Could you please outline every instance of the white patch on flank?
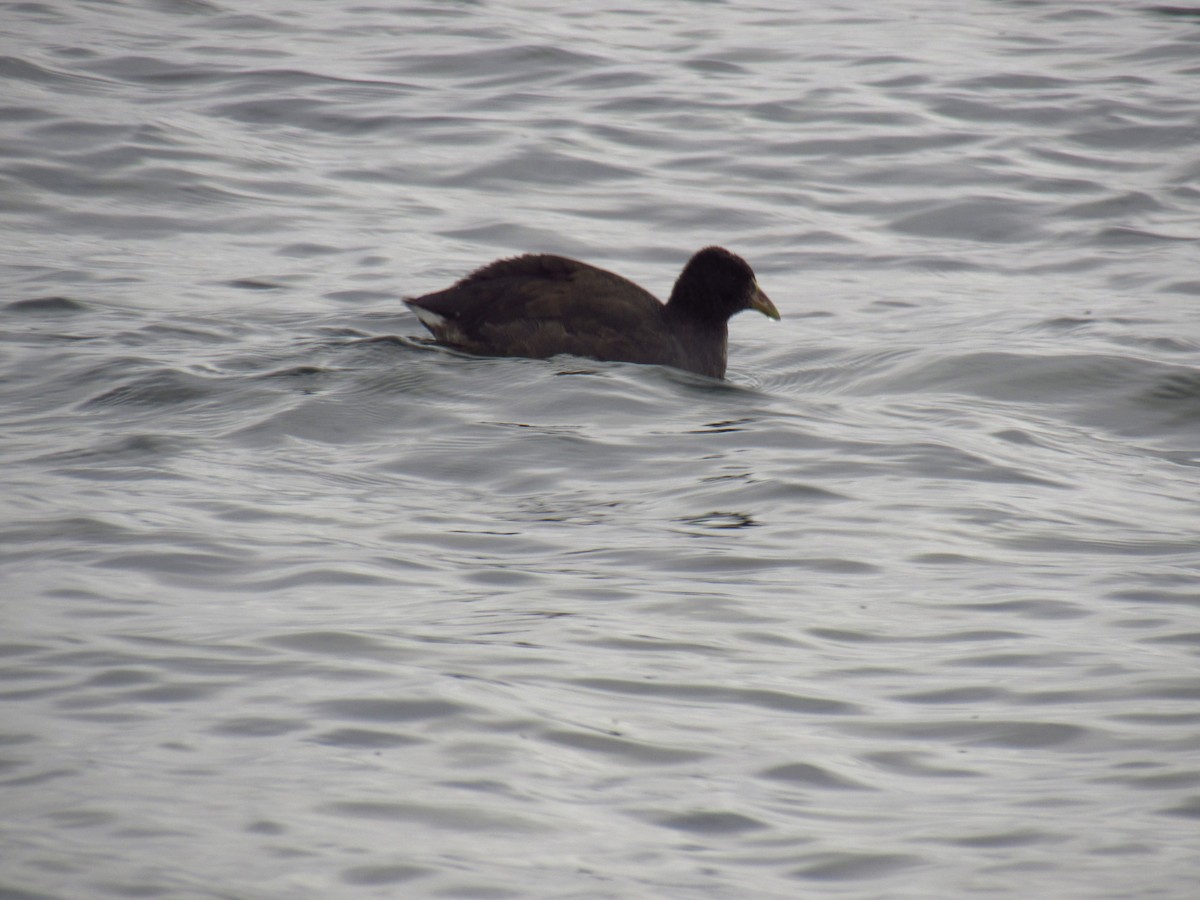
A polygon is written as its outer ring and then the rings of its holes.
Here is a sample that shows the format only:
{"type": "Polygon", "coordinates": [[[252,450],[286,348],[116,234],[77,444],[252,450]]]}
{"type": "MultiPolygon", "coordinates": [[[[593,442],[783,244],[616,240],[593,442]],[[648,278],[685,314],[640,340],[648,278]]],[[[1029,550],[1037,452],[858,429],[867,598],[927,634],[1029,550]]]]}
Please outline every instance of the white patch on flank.
{"type": "Polygon", "coordinates": [[[405,301],[409,307],[424,325],[433,331],[446,327],[450,324],[446,318],[432,311],[405,301]]]}

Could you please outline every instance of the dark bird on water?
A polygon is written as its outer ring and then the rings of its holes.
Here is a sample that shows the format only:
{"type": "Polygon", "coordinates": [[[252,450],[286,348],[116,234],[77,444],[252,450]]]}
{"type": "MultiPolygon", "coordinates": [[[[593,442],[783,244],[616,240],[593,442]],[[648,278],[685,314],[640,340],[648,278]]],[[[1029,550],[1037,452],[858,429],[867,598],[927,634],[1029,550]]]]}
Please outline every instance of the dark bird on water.
{"type": "Polygon", "coordinates": [[[478,355],[542,358],[566,353],[598,360],[667,365],[717,379],[725,377],[729,317],[750,308],[778,321],[779,311],[758,285],[753,271],[743,259],[721,247],[708,247],[697,252],[682,270],[666,304],[624,277],[579,261],[555,255],[529,254],[489,263],[447,289],[405,301],[439,343],[478,355]]]}

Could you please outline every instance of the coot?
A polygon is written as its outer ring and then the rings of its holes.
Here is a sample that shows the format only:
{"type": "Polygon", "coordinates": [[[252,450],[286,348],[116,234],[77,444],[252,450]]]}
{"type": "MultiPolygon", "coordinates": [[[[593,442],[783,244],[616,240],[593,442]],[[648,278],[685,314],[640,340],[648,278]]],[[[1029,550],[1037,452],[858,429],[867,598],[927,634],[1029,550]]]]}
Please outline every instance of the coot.
{"type": "Polygon", "coordinates": [[[743,259],[719,246],[699,250],[683,268],[665,305],[647,291],[621,276],[576,260],[555,255],[531,254],[491,262],[447,289],[405,301],[439,343],[479,355],[545,358],[564,353],[598,360],[667,365],[715,378],[723,378],[727,364],[727,319],[742,310],[754,309],[778,321],[779,312],[757,283],[753,271],[743,259]]]}

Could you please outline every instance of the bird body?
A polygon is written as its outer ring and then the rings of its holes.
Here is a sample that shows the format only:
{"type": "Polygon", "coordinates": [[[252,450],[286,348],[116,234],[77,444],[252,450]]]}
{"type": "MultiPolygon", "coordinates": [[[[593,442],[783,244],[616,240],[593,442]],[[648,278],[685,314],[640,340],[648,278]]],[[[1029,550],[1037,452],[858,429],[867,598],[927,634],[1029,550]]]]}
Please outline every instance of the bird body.
{"type": "Polygon", "coordinates": [[[708,248],[696,254],[681,273],[667,305],[624,277],[579,261],[555,255],[531,254],[491,262],[447,289],[405,301],[439,342],[475,354],[543,358],[565,353],[599,360],[666,365],[721,379],[726,367],[728,317],[742,309],[755,308],[778,320],[778,312],[758,286],[748,264],[722,248],[708,248]]]}

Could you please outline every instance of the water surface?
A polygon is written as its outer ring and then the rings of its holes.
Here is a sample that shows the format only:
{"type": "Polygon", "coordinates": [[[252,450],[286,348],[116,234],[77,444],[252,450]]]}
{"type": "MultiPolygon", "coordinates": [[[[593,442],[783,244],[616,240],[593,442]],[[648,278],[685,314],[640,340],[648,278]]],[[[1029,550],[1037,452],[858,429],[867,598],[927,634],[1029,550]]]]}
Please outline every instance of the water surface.
{"type": "Polygon", "coordinates": [[[0,295],[0,678],[0,893],[14,897],[927,897],[1186,898],[1195,892],[1200,801],[1200,356],[1198,242],[1200,11],[1138,2],[794,3],[684,2],[605,10],[537,1],[382,4],[47,1],[11,5],[3,28],[0,295]],[[621,272],[663,297],[691,252],[717,242],[747,256],[785,318],[736,317],[725,384],[659,368],[585,361],[474,359],[429,347],[399,298],[437,289],[492,258],[531,250],[569,254],[621,272]]]}

